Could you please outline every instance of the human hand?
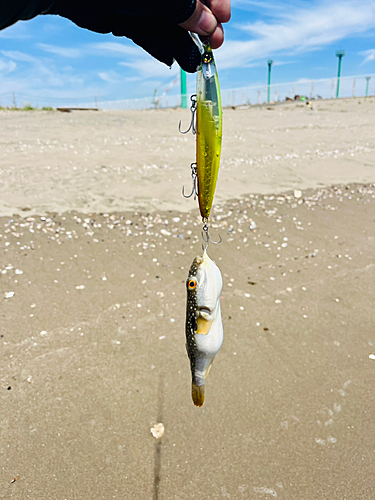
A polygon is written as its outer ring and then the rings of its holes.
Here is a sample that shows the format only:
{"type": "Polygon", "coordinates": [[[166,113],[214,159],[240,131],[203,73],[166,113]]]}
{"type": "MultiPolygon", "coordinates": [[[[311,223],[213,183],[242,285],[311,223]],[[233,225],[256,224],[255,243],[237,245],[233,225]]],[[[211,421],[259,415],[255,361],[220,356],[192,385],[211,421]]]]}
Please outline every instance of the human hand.
{"type": "Polygon", "coordinates": [[[184,22],[179,24],[182,28],[195,33],[203,37],[208,37],[213,49],[219,48],[222,44],[224,40],[224,31],[222,25],[230,20],[231,14],[231,9],[230,0],[207,0],[202,2],[197,0],[196,8],[193,14],[184,22]]]}
{"type": "Polygon", "coordinates": [[[68,0],[49,0],[52,4],[42,12],[46,14],[55,14],[68,18],[81,27],[100,33],[112,33],[116,36],[125,36],[131,39],[158,60],[170,66],[175,59],[185,71],[192,73],[196,71],[201,59],[200,53],[189,35],[188,30],[210,39],[213,48],[218,48],[223,42],[224,38],[222,24],[230,19],[230,0],[157,0],[144,0],[136,2],[128,0],[68,0]]]}

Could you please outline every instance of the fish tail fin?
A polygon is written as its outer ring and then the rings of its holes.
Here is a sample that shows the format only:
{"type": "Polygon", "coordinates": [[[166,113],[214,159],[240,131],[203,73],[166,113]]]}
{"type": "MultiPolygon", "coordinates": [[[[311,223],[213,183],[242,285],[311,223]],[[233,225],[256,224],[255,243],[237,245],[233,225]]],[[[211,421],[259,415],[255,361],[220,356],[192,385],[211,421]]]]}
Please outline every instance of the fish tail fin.
{"type": "Polygon", "coordinates": [[[204,403],[205,395],[205,387],[204,385],[200,386],[196,385],[193,381],[192,386],[192,399],[194,403],[194,405],[198,407],[202,407],[204,403]]]}

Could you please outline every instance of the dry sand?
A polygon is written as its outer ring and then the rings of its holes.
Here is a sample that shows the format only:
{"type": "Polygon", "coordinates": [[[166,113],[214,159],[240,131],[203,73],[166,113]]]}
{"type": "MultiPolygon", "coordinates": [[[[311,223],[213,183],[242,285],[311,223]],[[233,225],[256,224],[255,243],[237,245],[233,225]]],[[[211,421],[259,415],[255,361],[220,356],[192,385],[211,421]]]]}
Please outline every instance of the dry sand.
{"type": "MultiPolygon", "coordinates": [[[[178,133],[178,121],[182,119],[182,128],[190,122],[189,111],[178,110],[165,111],[93,112],[60,113],[56,112],[0,112],[0,215],[60,213],[75,210],[85,213],[132,210],[192,210],[193,204],[181,197],[182,186],[191,188],[190,164],[195,158],[195,137],[178,133]]],[[[375,178],[375,103],[373,99],[315,101],[311,110],[303,103],[256,107],[249,110],[224,110],[224,137],[222,159],[216,202],[226,201],[249,193],[274,194],[297,188],[304,189],[349,182],[373,182],[375,178]]]]}
{"type": "Polygon", "coordinates": [[[222,303],[225,341],[207,381],[206,403],[200,410],[191,403],[189,365],[184,345],[185,281],[191,261],[202,249],[197,204],[181,198],[180,187],[189,184],[189,165],[194,154],[193,138],[179,136],[175,128],[182,111],[125,113],[1,113],[0,290],[1,307],[0,418],[0,498],[5,500],[208,499],[284,500],[371,499],[375,497],[374,371],[375,191],[374,146],[375,104],[364,99],[316,103],[313,110],[292,105],[225,111],[225,146],[211,233],[223,236],[222,244],[210,247],[210,255],[220,266],[224,280],[222,303]],[[164,436],[156,441],[149,429],[158,422],[165,424],[164,436]]]}

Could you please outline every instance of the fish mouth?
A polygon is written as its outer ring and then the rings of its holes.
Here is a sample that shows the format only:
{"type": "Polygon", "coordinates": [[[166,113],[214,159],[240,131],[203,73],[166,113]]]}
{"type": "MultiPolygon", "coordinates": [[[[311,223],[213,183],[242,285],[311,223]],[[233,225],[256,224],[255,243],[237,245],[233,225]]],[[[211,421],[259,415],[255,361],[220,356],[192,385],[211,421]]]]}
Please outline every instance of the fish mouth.
{"type": "Polygon", "coordinates": [[[200,306],[199,308],[198,306],[198,311],[201,312],[208,313],[206,314],[211,314],[211,309],[206,306],[200,306]]]}

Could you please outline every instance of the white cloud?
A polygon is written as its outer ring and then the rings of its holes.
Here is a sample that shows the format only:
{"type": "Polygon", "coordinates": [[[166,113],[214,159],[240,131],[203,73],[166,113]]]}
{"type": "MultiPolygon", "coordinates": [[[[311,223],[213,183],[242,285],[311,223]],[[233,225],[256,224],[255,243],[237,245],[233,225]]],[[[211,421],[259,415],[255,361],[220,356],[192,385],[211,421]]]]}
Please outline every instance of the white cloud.
{"type": "Polygon", "coordinates": [[[357,0],[340,1],[335,0],[329,3],[323,2],[301,2],[294,6],[287,6],[281,11],[279,6],[276,19],[269,22],[260,21],[237,25],[238,29],[252,37],[248,40],[228,40],[217,53],[217,58],[221,68],[229,68],[247,65],[249,62],[265,58],[275,54],[289,55],[317,49],[348,37],[361,34],[375,27],[375,2],[364,0],[359,7],[357,0]]]}
{"type": "Polygon", "coordinates": [[[0,72],[4,75],[8,74],[12,72],[16,69],[17,66],[15,62],[13,61],[5,61],[0,59],[0,72]]]}
{"type": "Polygon", "coordinates": [[[97,74],[102,80],[112,84],[124,81],[137,81],[152,78],[165,78],[172,77],[178,73],[179,69],[178,65],[173,65],[171,69],[164,64],[158,61],[152,57],[140,47],[116,42],[104,42],[87,45],[86,48],[90,54],[96,54],[115,57],[119,58],[125,55],[128,59],[117,63],[124,68],[128,68],[132,70],[132,74],[130,77],[128,72],[122,75],[114,71],[102,71],[97,74]]]}
{"type": "Polygon", "coordinates": [[[65,99],[72,98],[86,100],[88,95],[93,95],[98,91],[86,83],[86,75],[74,73],[68,68],[62,68],[56,65],[53,59],[45,58],[37,58],[24,52],[16,51],[5,51],[1,53],[9,59],[0,59],[0,85],[2,101],[14,93],[17,99],[17,103],[22,103],[22,101],[29,101],[40,105],[49,104],[48,98],[53,98],[54,102],[59,99],[65,99]]]}
{"type": "Polygon", "coordinates": [[[82,56],[82,51],[76,48],[72,48],[62,47],[41,43],[37,43],[37,47],[46,52],[61,56],[67,58],[77,58],[82,56]]]}
{"type": "Polygon", "coordinates": [[[1,95],[15,93],[18,101],[26,100],[41,105],[52,102],[56,105],[62,100],[74,102],[84,102],[91,96],[97,95],[99,88],[102,96],[111,99],[113,95],[117,95],[120,89],[125,90],[136,96],[146,86],[151,94],[150,86],[153,87],[155,79],[161,78],[158,83],[175,77],[180,69],[175,65],[172,70],[154,59],[140,48],[114,42],[104,42],[93,44],[84,44],[77,47],[77,51],[54,45],[38,43],[37,47],[48,53],[40,57],[18,50],[4,50],[0,52],[5,58],[0,60],[0,81],[1,95]],[[92,56],[116,57],[115,64],[119,70],[108,69],[108,64],[91,71],[79,71],[77,67],[61,66],[54,55],[70,57],[71,62],[80,55],[92,56]],[[12,71],[14,76],[10,78],[5,74],[12,71]],[[125,54],[126,60],[121,62],[125,54]]]}
{"type": "Polygon", "coordinates": [[[18,22],[0,31],[0,38],[5,39],[14,40],[25,39],[29,39],[33,37],[29,34],[27,23],[23,22],[18,22]]]}
{"type": "Polygon", "coordinates": [[[9,31],[13,38],[24,36],[32,37],[32,43],[23,44],[21,49],[20,43],[1,43],[0,52],[0,95],[2,103],[10,101],[15,92],[18,105],[26,100],[36,105],[82,103],[89,100],[100,91],[102,99],[113,99],[118,95],[124,93],[130,97],[136,97],[143,94],[152,94],[155,80],[159,83],[174,77],[179,70],[177,66],[171,70],[154,59],[142,49],[126,38],[115,38],[109,36],[84,38],[74,36],[60,46],[61,35],[54,37],[53,33],[62,29],[58,22],[56,31],[53,24],[44,22],[44,16],[36,20],[19,24],[23,29],[12,27],[9,31]],[[87,59],[83,69],[80,63],[83,56],[87,59]],[[89,40],[98,40],[94,44],[89,40]]]}
{"type": "Polygon", "coordinates": [[[144,78],[149,78],[162,77],[167,78],[168,76],[172,77],[176,75],[180,71],[179,67],[176,63],[170,68],[150,56],[147,56],[145,53],[145,57],[135,59],[128,61],[118,63],[121,65],[130,68],[144,78]]]}
{"type": "Polygon", "coordinates": [[[138,56],[144,52],[138,47],[115,42],[103,42],[101,43],[96,43],[87,45],[87,49],[91,52],[98,52],[117,56],[122,54],[129,55],[138,56]]]}
{"type": "Polygon", "coordinates": [[[282,3],[275,1],[274,2],[258,0],[231,0],[231,4],[232,8],[237,8],[248,12],[261,11],[263,14],[268,11],[272,12],[274,14],[277,12],[285,10],[286,4],[289,2],[283,1],[282,3]]]}
{"type": "Polygon", "coordinates": [[[96,55],[116,57],[120,57],[124,55],[141,57],[144,53],[138,46],[132,46],[116,42],[101,42],[97,43],[93,43],[83,45],[79,48],[63,47],[38,42],[37,47],[46,52],[68,58],[78,58],[84,55],[96,55]]]}
{"type": "Polygon", "coordinates": [[[108,83],[112,84],[116,84],[122,82],[120,81],[124,81],[124,77],[122,77],[117,73],[113,71],[108,71],[110,72],[99,72],[98,75],[102,80],[108,83]]]}
{"type": "MultiPolygon", "coordinates": [[[[283,66],[294,63],[296,61],[289,60],[291,61],[275,61],[273,64],[273,66],[283,66]]],[[[263,61],[262,63],[262,67],[264,65],[263,61]]]]}
{"type": "MultiPolygon", "coordinates": [[[[168,78],[168,76],[174,76],[179,71],[179,67],[174,64],[170,70],[165,64],[158,61],[152,57],[140,47],[116,42],[104,42],[87,45],[87,49],[91,53],[115,57],[120,57],[124,55],[128,56],[126,61],[122,61],[118,63],[119,65],[132,70],[137,75],[135,79],[161,77],[168,78]]],[[[102,72],[99,74],[100,78],[110,83],[114,83],[114,79],[125,77],[117,75],[113,72],[102,72]]]]}
{"type": "Polygon", "coordinates": [[[370,49],[365,51],[364,51],[360,53],[362,55],[366,57],[362,63],[363,64],[367,63],[367,62],[375,60],[375,49],[370,49]]]}
{"type": "Polygon", "coordinates": [[[22,62],[39,63],[39,60],[29,54],[23,52],[17,51],[1,51],[3,55],[4,55],[10,59],[22,62]]]}

